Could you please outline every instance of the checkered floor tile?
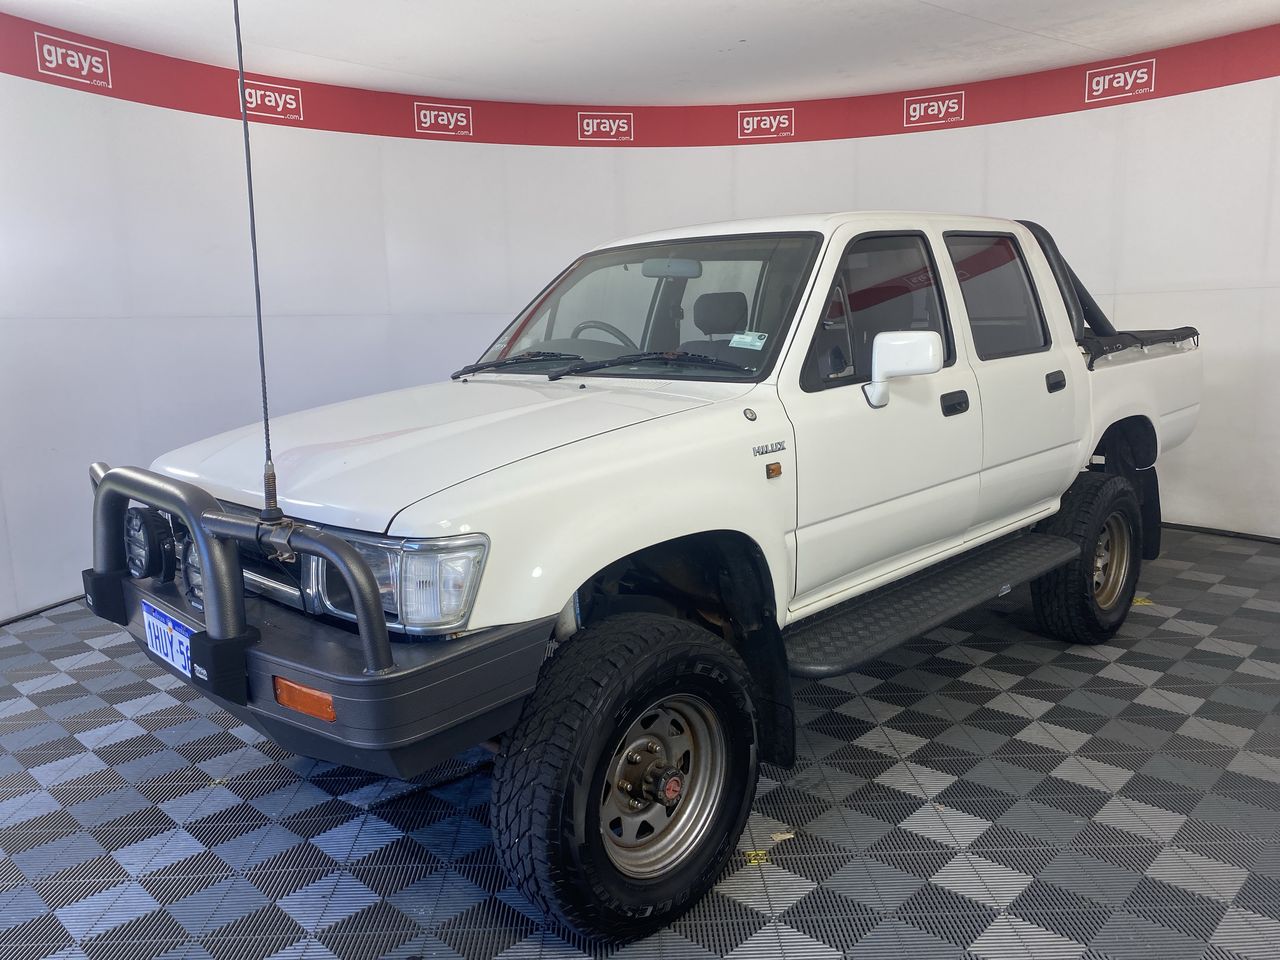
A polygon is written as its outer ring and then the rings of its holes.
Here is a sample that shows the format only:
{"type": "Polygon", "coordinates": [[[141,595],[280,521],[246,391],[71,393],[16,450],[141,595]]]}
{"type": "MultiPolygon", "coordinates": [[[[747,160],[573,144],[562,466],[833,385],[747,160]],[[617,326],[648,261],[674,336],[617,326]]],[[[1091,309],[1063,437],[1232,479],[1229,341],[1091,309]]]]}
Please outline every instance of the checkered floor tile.
{"type": "MultiPolygon", "coordinates": [[[[1169,530],[1164,558],[1146,566],[1133,613],[1113,644],[1069,648],[1031,633],[1025,591],[973,612],[842,678],[797,687],[801,760],[792,770],[767,769],[740,849],[713,893],[670,928],[642,943],[596,952],[617,958],[838,958],[907,957],[1263,960],[1280,956],[1280,546],[1169,530]]],[[[508,885],[489,845],[487,755],[477,750],[410,784],[289,755],[154,666],[127,636],[74,604],[0,628],[0,956],[5,960],[190,958],[194,960],[584,957],[592,949],[562,936],[508,885]]]]}

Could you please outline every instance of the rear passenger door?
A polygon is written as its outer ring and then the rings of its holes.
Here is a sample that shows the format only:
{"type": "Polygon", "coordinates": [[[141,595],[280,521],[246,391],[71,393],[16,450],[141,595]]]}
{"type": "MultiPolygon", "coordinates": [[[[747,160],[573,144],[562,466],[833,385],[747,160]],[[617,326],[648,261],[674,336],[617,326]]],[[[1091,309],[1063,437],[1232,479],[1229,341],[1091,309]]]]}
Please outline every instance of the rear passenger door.
{"type": "Polygon", "coordinates": [[[1059,497],[1078,468],[1076,399],[1081,388],[1067,350],[1077,351],[1075,343],[1056,343],[1021,243],[1013,233],[946,232],[943,239],[961,296],[952,316],[965,315],[982,404],[982,468],[977,509],[969,536],[973,539],[1042,511],[1059,497]]]}
{"type": "Polygon", "coordinates": [[[919,232],[863,234],[846,243],[806,346],[798,383],[789,375],[779,382],[779,392],[794,427],[797,468],[797,610],[962,543],[976,507],[981,451],[981,413],[974,375],[962,352],[956,351],[929,241],[919,232]],[[934,330],[942,336],[946,363],[938,373],[894,379],[886,406],[872,409],[860,386],[870,380],[872,348],[876,334],[898,330],[934,330]]]}

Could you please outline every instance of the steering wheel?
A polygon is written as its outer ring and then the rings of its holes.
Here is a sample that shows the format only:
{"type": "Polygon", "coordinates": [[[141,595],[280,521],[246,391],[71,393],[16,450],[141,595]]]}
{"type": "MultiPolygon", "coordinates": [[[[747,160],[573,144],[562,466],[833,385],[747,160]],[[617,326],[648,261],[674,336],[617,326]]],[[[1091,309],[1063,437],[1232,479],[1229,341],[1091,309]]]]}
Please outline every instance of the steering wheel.
{"type": "Polygon", "coordinates": [[[590,329],[595,329],[609,334],[625,346],[633,350],[639,350],[638,345],[633,342],[630,337],[616,327],[606,322],[592,319],[581,322],[573,329],[570,335],[570,339],[578,339],[581,333],[590,329]]]}

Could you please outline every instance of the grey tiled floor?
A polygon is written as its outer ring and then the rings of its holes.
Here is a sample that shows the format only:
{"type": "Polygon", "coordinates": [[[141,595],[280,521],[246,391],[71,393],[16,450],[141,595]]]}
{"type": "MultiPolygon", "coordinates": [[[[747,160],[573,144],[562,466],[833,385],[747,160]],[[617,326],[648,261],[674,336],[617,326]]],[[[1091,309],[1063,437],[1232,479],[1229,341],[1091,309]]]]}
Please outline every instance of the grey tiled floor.
{"type": "MultiPolygon", "coordinates": [[[[1280,546],[1169,530],[1164,559],[1146,566],[1138,601],[1121,635],[1106,647],[1067,647],[1030,633],[1024,592],[960,618],[843,678],[798,686],[801,762],[791,770],[766,769],[741,848],[713,893],[669,929],[645,942],[599,952],[614,957],[926,957],[1256,960],[1280,956],[1280,546]]],[[[487,756],[478,751],[413,784],[290,756],[160,670],[123,633],[70,605],[0,629],[0,958],[121,958],[581,957],[585,947],[559,936],[506,882],[489,846],[487,756]]]]}

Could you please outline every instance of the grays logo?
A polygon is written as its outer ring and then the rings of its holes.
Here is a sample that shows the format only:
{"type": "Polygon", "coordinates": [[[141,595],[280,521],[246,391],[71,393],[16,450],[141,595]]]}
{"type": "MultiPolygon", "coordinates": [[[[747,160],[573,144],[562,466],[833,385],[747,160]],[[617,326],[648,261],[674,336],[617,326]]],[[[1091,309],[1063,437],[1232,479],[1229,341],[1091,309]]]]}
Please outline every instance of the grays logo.
{"type": "Polygon", "coordinates": [[[458,137],[473,136],[472,107],[463,105],[439,103],[414,102],[415,132],[427,134],[458,137]]]}
{"type": "Polygon", "coordinates": [[[40,73],[90,85],[110,88],[112,86],[109,54],[107,50],[46,34],[36,31],[34,35],[37,58],[37,68],[40,73]]]}
{"type": "Polygon", "coordinates": [[[1084,99],[1086,103],[1130,97],[1154,92],[1156,60],[1151,59],[1093,69],[1086,73],[1084,99]]]}
{"type": "Polygon", "coordinates": [[[795,132],[795,124],[794,107],[738,111],[738,139],[771,139],[794,136],[795,132]]]}
{"type": "Polygon", "coordinates": [[[246,79],[244,89],[245,110],[248,115],[261,116],[298,121],[303,119],[301,88],[268,83],[246,79]]]}
{"type": "Polygon", "coordinates": [[[965,120],[965,92],[962,90],[925,96],[905,97],[903,103],[903,127],[911,127],[949,123],[965,120]]]}
{"type": "Polygon", "coordinates": [[[578,141],[600,141],[617,142],[634,140],[634,115],[629,112],[577,112],[578,141]]]}

